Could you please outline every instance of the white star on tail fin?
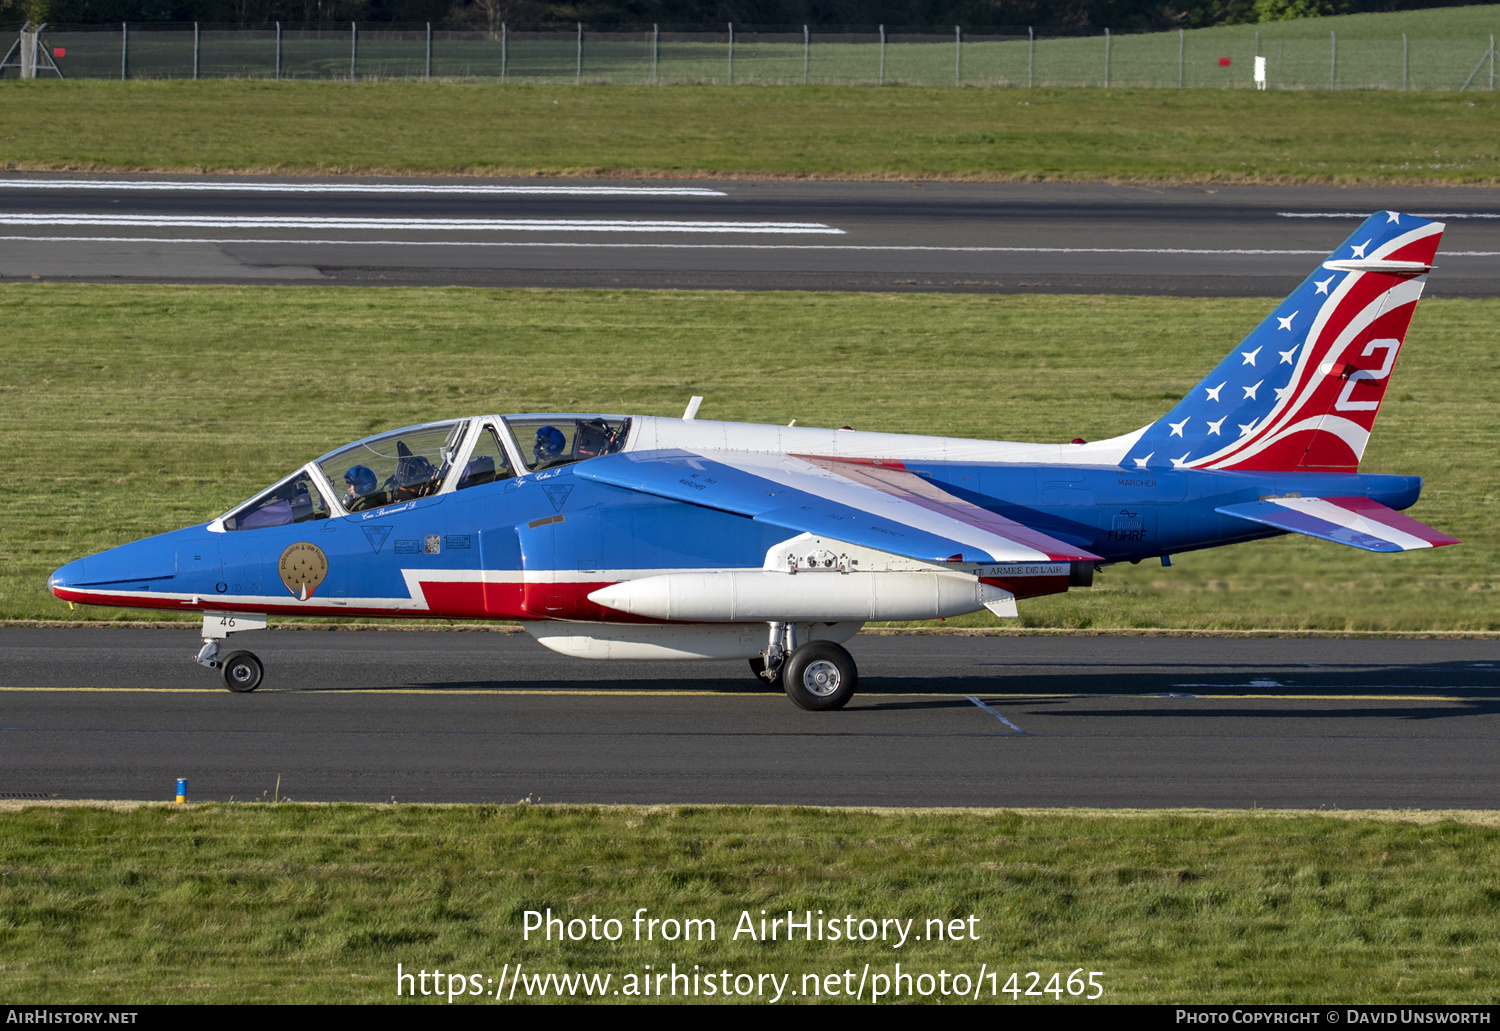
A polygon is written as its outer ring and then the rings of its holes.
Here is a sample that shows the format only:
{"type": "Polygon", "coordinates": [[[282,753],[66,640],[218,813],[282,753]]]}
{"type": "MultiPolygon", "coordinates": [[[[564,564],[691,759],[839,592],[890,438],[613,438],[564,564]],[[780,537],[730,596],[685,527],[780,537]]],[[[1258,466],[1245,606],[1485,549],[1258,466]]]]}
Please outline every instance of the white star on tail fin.
{"type": "Polygon", "coordinates": [[[1322,281],[1315,281],[1316,293],[1322,295],[1328,295],[1330,285],[1336,277],[1331,276],[1322,281]]]}
{"type": "Polygon", "coordinates": [[[1245,392],[1245,399],[1255,400],[1258,388],[1264,381],[1262,380],[1253,385],[1242,388],[1245,392]]]}
{"type": "Polygon", "coordinates": [[[1388,217],[1388,224],[1399,224],[1400,214],[1393,211],[1387,211],[1386,213],[1388,217]]]}
{"type": "Polygon", "coordinates": [[[1287,351],[1278,352],[1281,358],[1281,363],[1290,364],[1294,364],[1294,358],[1301,346],[1300,344],[1287,351]]]}
{"type": "Polygon", "coordinates": [[[1221,435],[1221,428],[1227,416],[1215,422],[1208,423],[1208,431],[1210,435],[1221,435]]]}
{"type": "Polygon", "coordinates": [[[1365,252],[1372,241],[1368,239],[1365,243],[1352,247],[1353,256],[1356,260],[1365,258],[1365,252]]]}
{"type": "Polygon", "coordinates": [[[1290,331],[1292,327],[1292,323],[1295,318],[1300,312],[1299,310],[1284,318],[1278,317],[1279,329],[1290,331]]]}
{"type": "Polygon", "coordinates": [[[1188,417],[1180,422],[1167,424],[1171,427],[1171,436],[1176,436],[1181,437],[1183,434],[1183,429],[1191,417],[1188,417]]]}
{"type": "Polygon", "coordinates": [[[1150,459],[1154,454],[1154,452],[1150,452],[1145,457],[1134,459],[1138,469],[1146,469],[1150,459]]]}
{"type": "Polygon", "coordinates": [[[1274,389],[1275,394],[1278,401],[1283,400],[1290,392],[1292,388],[1289,383],[1287,386],[1274,389]]]}
{"type": "Polygon", "coordinates": [[[1213,388],[1206,388],[1207,400],[1220,401],[1219,394],[1227,381],[1226,381],[1213,388]]]}
{"type": "Polygon", "coordinates": [[[1244,360],[1242,364],[1256,366],[1256,357],[1263,348],[1263,344],[1252,351],[1242,353],[1244,360]]]}
{"type": "Polygon", "coordinates": [[[1188,457],[1189,457],[1190,451],[1179,458],[1170,459],[1174,468],[1183,468],[1188,457]]]}
{"type": "Polygon", "coordinates": [[[1239,424],[1240,436],[1249,436],[1254,429],[1256,424],[1256,420],[1252,420],[1249,424],[1239,424]]]}

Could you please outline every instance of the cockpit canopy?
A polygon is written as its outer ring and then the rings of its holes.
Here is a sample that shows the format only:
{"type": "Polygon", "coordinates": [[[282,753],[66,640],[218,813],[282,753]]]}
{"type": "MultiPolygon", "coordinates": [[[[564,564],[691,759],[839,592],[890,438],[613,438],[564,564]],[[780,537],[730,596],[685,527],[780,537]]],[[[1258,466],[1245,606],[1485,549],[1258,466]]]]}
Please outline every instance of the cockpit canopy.
{"type": "Polygon", "coordinates": [[[339,493],[339,503],[347,513],[359,512],[429,496],[439,492],[450,472],[467,425],[465,420],[386,433],[351,444],[318,461],[323,474],[339,493]]]}
{"type": "Polygon", "coordinates": [[[622,450],[629,433],[631,419],[625,417],[569,414],[465,419],[408,427],[355,442],[314,461],[222,518],[223,529],[233,531],[278,526],[374,510],[456,490],[462,490],[622,450]]]}

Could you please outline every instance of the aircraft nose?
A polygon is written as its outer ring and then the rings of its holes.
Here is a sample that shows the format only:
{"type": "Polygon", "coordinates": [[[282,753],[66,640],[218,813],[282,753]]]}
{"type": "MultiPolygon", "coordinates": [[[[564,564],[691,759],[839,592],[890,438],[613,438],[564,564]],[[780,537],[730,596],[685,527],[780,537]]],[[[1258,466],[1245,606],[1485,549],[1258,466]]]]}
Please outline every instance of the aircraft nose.
{"type": "Polygon", "coordinates": [[[64,565],[51,574],[48,581],[48,588],[53,595],[64,600],[68,600],[62,592],[68,590],[81,583],[86,582],[86,576],[83,558],[64,565]]]}

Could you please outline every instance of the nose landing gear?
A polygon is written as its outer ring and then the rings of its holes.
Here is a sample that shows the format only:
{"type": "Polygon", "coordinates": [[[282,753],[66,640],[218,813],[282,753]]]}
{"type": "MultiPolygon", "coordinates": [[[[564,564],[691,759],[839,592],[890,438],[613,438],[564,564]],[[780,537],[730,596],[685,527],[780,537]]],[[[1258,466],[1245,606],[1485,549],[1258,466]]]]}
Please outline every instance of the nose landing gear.
{"type": "Polygon", "coordinates": [[[855,694],[858,684],[857,668],[850,652],[832,641],[816,640],[798,645],[796,623],[771,623],[768,645],[761,657],[749,660],[752,671],[767,683],[782,687],[792,702],[804,710],[827,711],[842,708],[855,694]]]}
{"type": "Polygon", "coordinates": [[[204,614],[202,634],[203,645],[195,660],[202,666],[220,669],[226,688],[237,693],[253,692],[261,683],[263,678],[263,663],[250,651],[236,651],[221,659],[219,653],[220,643],[233,633],[266,628],[266,617],[262,615],[220,612],[204,614]]]}

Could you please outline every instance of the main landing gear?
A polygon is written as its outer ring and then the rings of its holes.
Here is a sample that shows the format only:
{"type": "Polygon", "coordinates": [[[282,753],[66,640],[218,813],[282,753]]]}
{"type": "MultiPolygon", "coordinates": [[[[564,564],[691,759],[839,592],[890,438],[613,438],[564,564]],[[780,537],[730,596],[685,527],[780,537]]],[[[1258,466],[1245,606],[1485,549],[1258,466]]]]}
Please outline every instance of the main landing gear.
{"type": "Polygon", "coordinates": [[[816,640],[797,645],[797,626],[793,623],[770,623],[768,646],[761,656],[749,660],[752,671],[766,683],[782,687],[792,702],[805,710],[824,711],[842,708],[855,693],[858,683],[857,668],[849,652],[835,642],[816,640]]]}
{"type": "Polygon", "coordinates": [[[266,617],[262,615],[220,612],[204,614],[202,635],[203,645],[195,661],[206,667],[219,669],[226,687],[232,691],[242,693],[254,691],[262,683],[264,668],[259,658],[247,650],[234,651],[221,659],[219,652],[220,643],[233,633],[266,628],[266,617]]]}

